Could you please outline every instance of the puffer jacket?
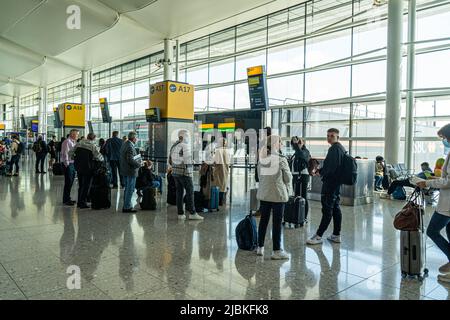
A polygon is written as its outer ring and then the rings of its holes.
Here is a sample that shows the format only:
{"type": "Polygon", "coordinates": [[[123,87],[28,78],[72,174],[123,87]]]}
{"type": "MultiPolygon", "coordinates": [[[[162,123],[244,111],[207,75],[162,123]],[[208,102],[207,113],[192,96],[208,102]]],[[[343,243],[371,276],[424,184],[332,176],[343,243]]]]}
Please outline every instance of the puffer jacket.
{"type": "Polygon", "coordinates": [[[279,203],[284,203],[289,200],[289,196],[292,192],[292,175],[286,157],[280,154],[271,154],[265,157],[261,157],[258,165],[259,187],[257,193],[257,199],[263,201],[279,203]]]}
{"type": "Polygon", "coordinates": [[[95,141],[87,140],[88,139],[78,142],[73,149],[69,151],[70,158],[74,160],[74,164],[76,169],[79,173],[88,175],[93,173],[94,169],[104,160],[103,156],[100,154],[98,146],[95,143],[95,141]]]}

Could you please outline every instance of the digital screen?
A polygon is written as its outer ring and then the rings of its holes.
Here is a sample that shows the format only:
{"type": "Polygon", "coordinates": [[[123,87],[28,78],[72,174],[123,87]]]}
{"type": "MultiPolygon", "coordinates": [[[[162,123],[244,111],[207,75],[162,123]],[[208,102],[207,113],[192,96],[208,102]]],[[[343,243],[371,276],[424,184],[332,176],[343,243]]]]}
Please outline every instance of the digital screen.
{"type": "Polygon", "coordinates": [[[248,80],[249,85],[259,85],[260,83],[260,81],[259,76],[257,77],[249,77],[248,80]]]}
{"type": "Polygon", "coordinates": [[[155,109],[146,109],[145,112],[146,116],[150,117],[155,115],[155,109]]]}
{"type": "Polygon", "coordinates": [[[38,123],[34,122],[32,122],[31,127],[31,131],[37,133],[38,131],[38,123]]]}

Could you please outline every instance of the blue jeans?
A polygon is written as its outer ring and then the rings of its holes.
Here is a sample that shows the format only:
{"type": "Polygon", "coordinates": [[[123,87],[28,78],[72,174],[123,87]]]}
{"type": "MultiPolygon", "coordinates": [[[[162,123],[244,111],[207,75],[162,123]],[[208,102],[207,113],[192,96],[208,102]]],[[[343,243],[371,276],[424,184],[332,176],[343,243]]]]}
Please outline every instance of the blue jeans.
{"type": "Polygon", "coordinates": [[[135,190],[136,178],[135,176],[123,176],[123,180],[125,184],[124,195],[124,200],[123,209],[132,209],[133,207],[131,202],[134,190],[135,190]]]}
{"type": "Polygon", "coordinates": [[[260,222],[258,228],[258,247],[264,247],[265,239],[266,232],[270,217],[271,211],[273,211],[272,226],[273,248],[274,251],[280,250],[281,246],[281,241],[282,221],[285,203],[279,203],[263,201],[260,201],[260,209],[261,217],[260,222]]]}
{"type": "Polygon", "coordinates": [[[383,176],[375,176],[375,188],[381,188],[382,186],[382,184],[383,176]]]}
{"type": "Polygon", "coordinates": [[[322,218],[317,232],[315,233],[320,237],[322,237],[332,220],[333,218],[333,235],[340,235],[342,219],[342,214],[340,208],[340,189],[341,185],[336,185],[332,184],[324,183],[322,187],[321,197],[322,209],[322,218]]]}
{"type": "Polygon", "coordinates": [[[427,236],[432,239],[432,240],[447,257],[450,263],[450,217],[435,212],[432,217],[428,226],[427,231],[427,236]],[[447,239],[444,238],[441,234],[441,230],[445,228],[446,229],[447,239]]]}
{"type": "Polygon", "coordinates": [[[63,203],[67,203],[67,202],[71,201],[71,191],[75,178],[75,171],[74,164],[69,164],[69,166],[68,167],[64,167],[64,173],[65,179],[63,195],[63,203]]]}

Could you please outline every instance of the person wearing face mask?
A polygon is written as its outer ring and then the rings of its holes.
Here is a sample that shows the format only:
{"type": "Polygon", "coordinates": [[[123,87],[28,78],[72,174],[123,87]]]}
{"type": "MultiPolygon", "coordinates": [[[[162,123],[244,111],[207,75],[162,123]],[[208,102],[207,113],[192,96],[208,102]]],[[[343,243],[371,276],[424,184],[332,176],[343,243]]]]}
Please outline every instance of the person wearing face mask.
{"type": "MultiPolygon", "coordinates": [[[[450,171],[450,153],[448,153],[444,164],[442,168],[442,173],[440,178],[437,178],[418,182],[417,186],[421,188],[435,188],[440,189],[440,193],[438,203],[435,211],[429,223],[427,230],[427,235],[438,247],[445,255],[447,259],[447,262],[439,268],[439,273],[438,280],[446,283],[450,283],[450,179],[449,175],[450,171]],[[447,239],[441,235],[442,228],[446,230],[447,239]]],[[[449,145],[450,139],[450,123],[442,127],[438,132],[438,136],[442,138],[444,146],[449,145]]]]}

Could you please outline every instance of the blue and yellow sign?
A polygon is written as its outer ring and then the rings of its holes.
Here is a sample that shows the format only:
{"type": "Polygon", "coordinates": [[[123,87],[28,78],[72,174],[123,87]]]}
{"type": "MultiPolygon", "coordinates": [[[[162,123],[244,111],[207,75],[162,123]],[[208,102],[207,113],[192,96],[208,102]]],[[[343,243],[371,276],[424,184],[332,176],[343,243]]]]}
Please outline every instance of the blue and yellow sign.
{"type": "Polygon", "coordinates": [[[194,86],[184,83],[169,81],[164,81],[150,86],[150,108],[160,108],[160,115],[162,119],[194,120],[194,86]]]}
{"type": "Polygon", "coordinates": [[[268,97],[267,84],[265,68],[264,66],[256,66],[254,67],[247,68],[248,83],[249,89],[250,106],[252,110],[258,110],[267,111],[269,106],[268,97]]]}
{"type": "Polygon", "coordinates": [[[65,103],[58,106],[60,119],[63,123],[64,127],[83,128],[85,127],[85,105],[76,103],[65,103]]]}

